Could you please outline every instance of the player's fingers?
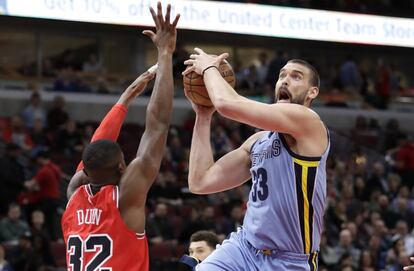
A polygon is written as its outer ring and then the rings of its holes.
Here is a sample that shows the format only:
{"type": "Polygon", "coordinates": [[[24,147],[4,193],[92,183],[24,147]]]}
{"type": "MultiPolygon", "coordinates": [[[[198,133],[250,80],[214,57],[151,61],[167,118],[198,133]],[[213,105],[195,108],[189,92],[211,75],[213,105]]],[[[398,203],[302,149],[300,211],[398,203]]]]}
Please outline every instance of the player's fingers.
{"type": "Polygon", "coordinates": [[[152,74],[156,74],[158,67],[158,63],[155,64],[148,69],[148,72],[152,74]]]}
{"type": "Polygon", "coordinates": [[[191,54],[190,57],[190,59],[195,59],[199,56],[196,54],[191,54]]]}
{"type": "Polygon", "coordinates": [[[145,30],[141,33],[147,36],[152,40],[154,40],[155,36],[155,33],[153,31],[149,30],[145,30]]]}
{"type": "Polygon", "coordinates": [[[187,59],[189,60],[185,60],[184,63],[186,65],[193,65],[195,60],[191,59],[187,59]]]}
{"type": "Polygon", "coordinates": [[[228,53],[224,53],[220,55],[219,54],[218,58],[220,61],[220,63],[225,59],[229,57],[229,54],[228,53]]]}
{"type": "Polygon", "coordinates": [[[414,257],[410,257],[410,260],[413,261],[414,261],[414,257]]]}
{"type": "Polygon", "coordinates": [[[174,28],[175,26],[176,28],[179,18],[180,18],[180,14],[177,14],[172,24],[174,28]]]}
{"type": "Polygon", "coordinates": [[[160,25],[164,24],[164,20],[162,10],[161,2],[158,2],[157,5],[157,18],[160,24],[160,25]]]}
{"type": "Polygon", "coordinates": [[[150,8],[150,12],[156,26],[156,28],[159,28],[159,22],[156,14],[153,8],[151,6],[150,8]]]}
{"type": "Polygon", "coordinates": [[[414,266],[407,266],[402,269],[404,270],[413,270],[414,268],[414,266]]]}
{"type": "Polygon", "coordinates": [[[194,72],[194,67],[190,66],[188,66],[182,73],[183,77],[184,76],[192,72],[193,70],[194,72]]]}
{"type": "Polygon", "coordinates": [[[205,52],[201,49],[196,47],[195,49],[194,47],[194,51],[201,55],[201,54],[205,54],[205,52]]]}
{"type": "Polygon", "coordinates": [[[170,22],[170,16],[171,10],[171,6],[169,3],[167,6],[167,9],[165,17],[165,21],[168,25],[170,22]]]}

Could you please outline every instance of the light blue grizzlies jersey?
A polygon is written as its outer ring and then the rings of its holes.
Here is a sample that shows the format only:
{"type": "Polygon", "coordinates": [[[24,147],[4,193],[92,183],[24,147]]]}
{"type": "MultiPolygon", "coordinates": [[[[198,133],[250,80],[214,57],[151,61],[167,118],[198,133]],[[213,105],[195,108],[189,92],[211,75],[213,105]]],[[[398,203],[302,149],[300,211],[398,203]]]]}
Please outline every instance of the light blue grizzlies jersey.
{"type": "Polygon", "coordinates": [[[291,152],[282,134],[275,132],[269,132],[255,142],[251,149],[251,166],[252,184],[243,225],[247,239],[256,249],[273,249],[291,252],[307,254],[319,250],[326,196],[326,161],[329,150],[329,142],[328,147],[321,157],[304,157],[291,152]]]}

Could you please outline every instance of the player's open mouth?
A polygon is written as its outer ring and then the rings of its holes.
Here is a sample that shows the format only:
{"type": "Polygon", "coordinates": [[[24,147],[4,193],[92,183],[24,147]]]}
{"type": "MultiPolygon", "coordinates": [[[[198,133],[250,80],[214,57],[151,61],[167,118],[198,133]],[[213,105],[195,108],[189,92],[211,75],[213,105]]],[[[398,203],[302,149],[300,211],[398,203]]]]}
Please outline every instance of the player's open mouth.
{"type": "Polygon", "coordinates": [[[282,86],[279,90],[279,93],[277,101],[278,102],[286,103],[290,103],[290,99],[291,100],[289,91],[287,89],[283,87],[282,86]]]}

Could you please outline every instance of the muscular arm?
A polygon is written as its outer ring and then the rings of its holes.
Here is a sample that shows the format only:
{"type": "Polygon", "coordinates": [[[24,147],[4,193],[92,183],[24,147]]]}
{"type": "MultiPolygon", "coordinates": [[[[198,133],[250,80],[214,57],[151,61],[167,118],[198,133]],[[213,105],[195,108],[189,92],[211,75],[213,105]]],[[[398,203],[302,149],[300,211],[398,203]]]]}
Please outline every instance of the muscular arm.
{"type": "Polygon", "coordinates": [[[197,115],[196,122],[194,127],[190,154],[189,171],[189,188],[192,193],[201,194],[209,194],[224,191],[238,186],[247,181],[250,177],[250,149],[252,145],[265,132],[260,132],[252,136],[241,146],[237,149],[227,154],[214,163],[210,140],[210,128],[211,116],[201,115],[197,115]]]}
{"type": "Polygon", "coordinates": [[[208,90],[210,98],[220,114],[228,118],[259,128],[265,130],[282,132],[291,135],[296,138],[307,135],[315,129],[315,125],[323,129],[323,126],[318,115],[313,111],[305,106],[294,104],[267,104],[248,99],[238,94],[221,76],[217,69],[208,69],[204,75],[204,80],[208,90]]]}
{"type": "MultiPolygon", "coordinates": [[[[117,102],[106,115],[92,136],[91,142],[93,142],[102,139],[106,139],[115,141],[117,140],[129,106],[133,99],[141,93],[145,88],[148,82],[155,77],[156,67],[140,75],[121,95],[117,102]]],[[[67,189],[67,198],[69,199],[79,186],[89,183],[89,179],[83,171],[83,162],[81,161],[78,166],[75,174],[71,179],[67,189]]]]}
{"type": "Polygon", "coordinates": [[[138,149],[136,157],[127,168],[122,178],[120,186],[121,190],[120,198],[121,202],[121,206],[128,206],[133,203],[133,205],[144,205],[146,198],[146,194],[155,179],[159,169],[164,152],[172,110],[173,90],[172,63],[172,54],[160,54],[158,58],[158,72],[154,87],[146,113],[146,127],[141,139],[138,149]]]}
{"type": "Polygon", "coordinates": [[[208,55],[200,49],[196,47],[197,54],[192,54],[189,59],[183,63],[189,65],[184,74],[194,71],[203,76],[209,96],[214,106],[221,115],[239,122],[247,124],[264,130],[275,131],[290,135],[296,140],[296,144],[302,155],[309,156],[320,156],[327,147],[327,135],[326,130],[318,115],[310,109],[304,106],[290,103],[288,104],[279,103],[275,104],[267,104],[248,99],[238,94],[225,80],[217,69],[208,67],[217,67],[220,62],[229,55],[225,53],[219,56],[208,55]],[[321,144],[314,144],[318,142],[321,144]]]}
{"type": "Polygon", "coordinates": [[[153,90],[146,113],[146,127],[139,145],[136,157],[128,166],[122,177],[120,184],[120,210],[123,220],[130,229],[139,232],[143,232],[145,227],[145,204],[148,190],[154,181],[159,170],[166,143],[172,110],[173,92],[174,94],[172,67],[172,54],[175,49],[176,37],[176,26],[179,16],[178,14],[173,23],[170,23],[170,18],[171,6],[167,5],[167,13],[164,20],[162,14],[161,3],[157,4],[157,15],[153,9],[150,9],[156,26],[156,35],[151,31],[144,31],[144,33],[152,39],[158,50],[158,70],[153,90]]]}
{"type": "Polygon", "coordinates": [[[328,141],[326,129],[319,117],[314,111],[304,106],[296,104],[287,104],[283,103],[267,104],[248,99],[237,94],[233,88],[223,79],[217,69],[208,69],[205,73],[204,78],[211,100],[219,113],[225,117],[265,130],[272,131],[277,131],[282,133],[291,135],[296,141],[297,147],[299,154],[306,156],[320,156],[325,150],[328,144],[328,141]],[[319,145],[314,143],[319,141],[319,145]]]}

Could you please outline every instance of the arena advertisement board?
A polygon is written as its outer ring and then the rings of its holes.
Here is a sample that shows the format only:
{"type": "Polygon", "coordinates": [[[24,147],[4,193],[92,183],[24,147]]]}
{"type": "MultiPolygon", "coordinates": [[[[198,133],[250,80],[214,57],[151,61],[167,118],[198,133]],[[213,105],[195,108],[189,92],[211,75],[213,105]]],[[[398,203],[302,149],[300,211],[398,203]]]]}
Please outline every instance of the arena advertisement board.
{"type": "MultiPolygon", "coordinates": [[[[393,46],[414,47],[414,19],[400,18],[318,10],[253,4],[183,0],[175,0],[173,1],[160,1],[164,4],[171,2],[173,6],[172,14],[181,13],[179,28],[192,30],[209,31],[298,39],[339,42],[393,46]]],[[[157,1],[153,0],[17,0],[0,0],[0,14],[15,16],[111,24],[152,26],[152,19],[148,10],[148,6],[155,6],[157,1]]]]}

